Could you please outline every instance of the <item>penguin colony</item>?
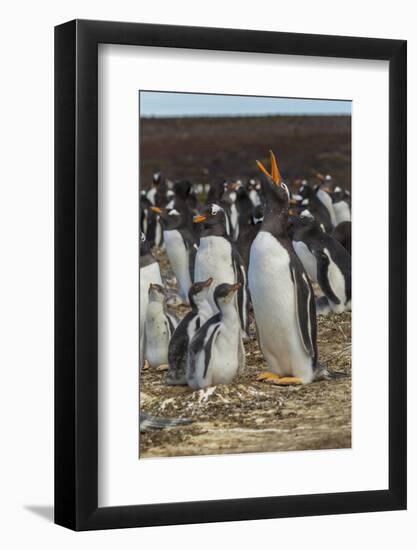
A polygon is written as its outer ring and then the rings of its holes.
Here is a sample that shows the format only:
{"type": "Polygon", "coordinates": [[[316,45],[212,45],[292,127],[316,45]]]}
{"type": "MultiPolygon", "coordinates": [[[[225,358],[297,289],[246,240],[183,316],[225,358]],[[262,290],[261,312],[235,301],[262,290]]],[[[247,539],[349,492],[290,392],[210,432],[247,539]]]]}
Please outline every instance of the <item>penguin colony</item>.
{"type": "Polygon", "coordinates": [[[166,371],[166,385],[187,385],[194,390],[220,384],[229,384],[245,367],[244,341],[249,337],[249,319],[253,316],[260,348],[269,369],[258,374],[258,380],[282,386],[305,384],[324,378],[337,378],[340,374],[329,371],[319,361],[317,345],[317,316],[343,312],[351,309],[351,194],[332,180],[330,175],[315,174],[314,181],[298,180],[286,183],[281,176],[275,156],[270,151],[270,170],[257,160],[261,178],[246,181],[223,181],[209,185],[193,185],[187,181],[170,182],[160,173],[154,174],[152,186],[140,194],[140,368],[154,368],[166,371]],[[159,265],[152,253],[152,247],[164,248],[177,281],[180,300],[190,308],[181,321],[168,312],[159,265]],[[321,291],[316,297],[312,284],[321,291]]]}

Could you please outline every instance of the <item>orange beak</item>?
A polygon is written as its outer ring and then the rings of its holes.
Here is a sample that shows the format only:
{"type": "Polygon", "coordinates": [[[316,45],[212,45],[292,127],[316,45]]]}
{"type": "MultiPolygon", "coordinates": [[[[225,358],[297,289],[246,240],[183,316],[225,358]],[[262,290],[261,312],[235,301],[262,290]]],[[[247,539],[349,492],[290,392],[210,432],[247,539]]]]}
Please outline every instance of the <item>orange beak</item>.
{"type": "Polygon", "coordinates": [[[193,223],[200,223],[205,221],[206,220],[206,216],[202,215],[195,215],[193,219],[193,223]]]}
{"type": "Polygon", "coordinates": [[[299,203],[294,199],[290,199],[289,202],[290,205],[296,205],[299,203]]]}
{"type": "Polygon", "coordinates": [[[162,210],[160,208],[156,207],[150,207],[150,210],[155,213],[160,214],[162,213],[162,210]]]}
{"type": "Polygon", "coordinates": [[[260,170],[278,186],[280,185],[281,177],[276,160],[274,153],[270,150],[271,171],[271,175],[268,172],[260,161],[256,161],[257,164],[260,170]]]}

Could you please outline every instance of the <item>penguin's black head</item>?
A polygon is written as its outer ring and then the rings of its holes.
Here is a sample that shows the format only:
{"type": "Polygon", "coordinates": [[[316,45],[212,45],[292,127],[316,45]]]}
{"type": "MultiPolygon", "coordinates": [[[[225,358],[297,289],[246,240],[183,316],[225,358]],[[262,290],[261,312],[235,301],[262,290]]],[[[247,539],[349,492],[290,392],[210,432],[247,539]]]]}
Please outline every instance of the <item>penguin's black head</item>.
{"type": "Polygon", "coordinates": [[[165,229],[170,230],[179,228],[183,223],[183,217],[181,213],[174,208],[170,209],[166,208],[151,207],[150,210],[159,216],[160,219],[164,228],[165,229]]]}
{"type": "Polygon", "coordinates": [[[293,240],[302,240],[303,235],[311,230],[317,230],[322,231],[322,230],[314,217],[308,209],[304,209],[298,214],[290,210],[290,215],[288,219],[288,233],[293,240]]]}
{"type": "Polygon", "coordinates": [[[298,191],[297,196],[303,197],[301,198],[303,199],[307,199],[311,198],[314,194],[314,189],[308,184],[307,180],[302,180],[299,187],[298,186],[298,191]]]}
{"type": "Polygon", "coordinates": [[[331,175],[328,174],[324,175],[320,173],[316,173],[316,177],[319,181],[316,191],[320,189],[331,194],[331,193],[333,189],[333,181],[331,175]]]}
{"type": "Polygon", "coordinates": [[[256,182],[255,178],[249,178],[248,182],[247,183],[247,188],[249,191],[252,190],[256,190],[257,186],[257,180],[256,182]]]}
{"type": "Polygon", "coordinates": [[[163,303],[165,298],[165,292],[164,288],[160,285],[155,283],[151,283],[149,287],[148,296],[149,294],[149,300],[150,302],[155,301],[163,303]]]}
{"type": "Polygon", "coordinates": [[[335,203],[339,202],[347,198],[349,198],[349,192],[348,192],[340,187],[336,186],[331,194],[332,202],[335,203]]]}
{"type": "Polygon", "coordinates": [[[156,186],[158,186],[162,179],[162,175],[161,172],[155,172],[152,177],[153,183],[156,186]]]}
{"type": "Polygon", "coordinates": [[[289,204],[290,196],[288,188],[282,180],[275,157],[272,151],[270,151],[271,167],[271,174],[267,171],[261,162],[256,161],[259,168],[266,177],[263,181],[262,187],[265,195],[267,206],[278,205],[280,206],[280,210],[287,209],[289,204]]]}
{"type": "Polygon", "coordinates": [[[141,231],[140,238],[140,256],[144,256],[150,253],[151,251],[150,243],[149,242],[146,238],[145,234],[142,232],[141,231]]]}
{"type": "Polygon", "coordinates": [[[220,234],[226,234],[226,215],[224,209],[217,204],[213,203],[206,206],[201,214],[194,216],[193,223],[203,225],[203,229],[212,230],[220,234]]]}
{"type": "Polygon", "coordinates": [[[214,279],[210,278],[205,281],[197,282],[192,284],[189,290],[189,300],[191,305],[198,305],[206,299],[208,295],[209,289],[214,279]]]}
{"type": "Polygon", "coordinates": [[[214,300],[219,310],[224,306],[232,302],[234,298],[235,292],[241,287],[241,283],[232,284],[222,283],[215,288],[214,295],[214,300]]]}

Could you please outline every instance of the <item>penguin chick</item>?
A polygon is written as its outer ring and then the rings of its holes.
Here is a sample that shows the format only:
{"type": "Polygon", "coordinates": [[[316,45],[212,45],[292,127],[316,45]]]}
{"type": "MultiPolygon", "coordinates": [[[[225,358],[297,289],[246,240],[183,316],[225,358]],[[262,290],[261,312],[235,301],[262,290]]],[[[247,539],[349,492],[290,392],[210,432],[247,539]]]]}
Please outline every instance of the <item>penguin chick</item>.
{"type": "Polygon", "coordinates": [[[167,365],[168,361],[168,347],[170,339],[177,325],[177,319],[166,312],[165,303],[165,293],[163,287],[158,284],[151,284],[149,287],[149,301],[146,314],[145,327],[145,356],[150,366],[155,368],[167,365]]]}
{"type": "Polygon", "coordinates": [[[244,368],[245,356],[239,319],[234,303],[236,290],[240,287],[240,283],[232,284],[223,283],[217,286],[214,293],[214,300],[220,312],[213,316],[197,331],[190,344],[189,351],[189,359],[187,369],[187,384],[195,390],[214,385],[231,383],[238,372],[244,368]]]}
{"type": "Polygon", "coordinates": [[[191,310],[180,322],[174,332],[170,341],[168,349],[168,359],[169,369],[167,373],[166,380],[167,385],[187,385],[186,374],[186,369],[188,358],[188,349],[191,341],[197,331],[214,313],[208,301],[207,301],[209,289],[213,279],[209,277],[206,281],[193,283],[189,291],[189,301],[191,306],[191,310]]]}
{"type": "Polygon", "coordinates": [[[140,269],[139,273],[140,285],[140,366],[143,366],[145,340],[144,336],[145,332],[145,323],[149,297],[149,287],[151,283],[162,285],[162,281],[159,264],[151,252],[150,244],[144,233],[141,233],[140,238],[140,254],[139,263],[140,269]]]}

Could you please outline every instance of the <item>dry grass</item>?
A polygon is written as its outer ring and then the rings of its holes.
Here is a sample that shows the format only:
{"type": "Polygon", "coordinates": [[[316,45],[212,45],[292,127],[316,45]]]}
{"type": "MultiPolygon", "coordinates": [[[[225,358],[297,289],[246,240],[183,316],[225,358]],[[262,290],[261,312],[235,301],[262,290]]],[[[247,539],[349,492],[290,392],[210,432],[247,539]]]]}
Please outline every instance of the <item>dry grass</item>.
{"type": "MultiPolygon", "coordinates": [[[[194,392],[185,387],[166,386],[164,382],[165,374],[151,369],[141,372],[141,405],[144,410],[159,416],[188,418],[195,420],[192,424],[159,431],[146,432],[140,435],[140,457],[197,455],[314,449],[347,448],[351,447],[351,313],[318,318],[318,344],[320,360],[333,370],[344,372],[347,376],[339,380],[321,381],[305,386],[279,387],[256,381],[256,376],[266,365],[255,337],[253,322],[251,328],[251,338],[245,345],[247,367],[245,373],[239,375],[231,385],[215,387],[194,392]]],[[[174,288],[174,280],[165,256],[159,252],[161,267],[168,287],[174,288]]],[[[181,318],[188,309],[181,305],[174,305],[169,308],[181,318]]]]}

